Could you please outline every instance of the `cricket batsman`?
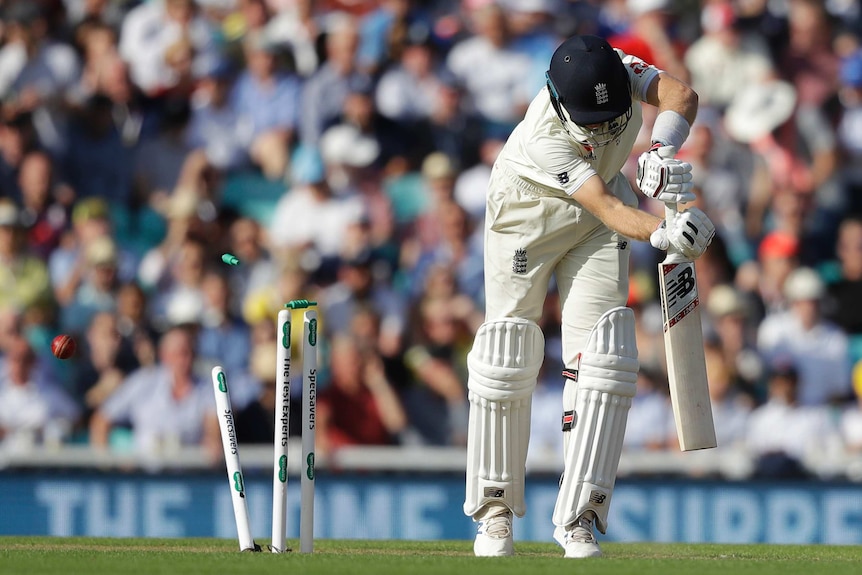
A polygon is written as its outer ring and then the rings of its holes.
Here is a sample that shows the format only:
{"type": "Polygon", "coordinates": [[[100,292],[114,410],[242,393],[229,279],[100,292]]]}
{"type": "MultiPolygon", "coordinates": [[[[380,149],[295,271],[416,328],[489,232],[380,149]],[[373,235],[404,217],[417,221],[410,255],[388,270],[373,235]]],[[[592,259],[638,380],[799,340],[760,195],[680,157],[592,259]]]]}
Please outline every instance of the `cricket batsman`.
{"type": "Polygon", "coordinates": [[[714,226],[701,210],[691,207],[667,222],[637,208],[637,199],[621,169],[631,153],[642,122],[642,101],[658,108],[650,149],[638,158],[637,186],[647,196],[669,204],[692,202],[691,165],[673,157],[687,137],[697,111],[697,95],[690,87],[644,61],[616,50],[598,36],[575,36],[562,43],[550,59],[546,87],[536,96],[496,160],[489,185],[485,225],[485,269],[486,315],[468,356],[470,412],[464,512],[478,524],[473,553],[478,556],[513,556],[512,517],[525,515],[525,468],[529,437],[532,395],[544,354],[544,338],[538,324],[551,277],[555,278],[562,302],[563,405],[564,471],[553,515],[554,537],[570,559],[601,556],[593,527],[605,533],[629,407],[636,390],[638,366],[633,311],[625,306],[627,299],[630,240],[648,241],[659,250],[672,247],[691,259],[701,256],[713,238],[714,226]]]}

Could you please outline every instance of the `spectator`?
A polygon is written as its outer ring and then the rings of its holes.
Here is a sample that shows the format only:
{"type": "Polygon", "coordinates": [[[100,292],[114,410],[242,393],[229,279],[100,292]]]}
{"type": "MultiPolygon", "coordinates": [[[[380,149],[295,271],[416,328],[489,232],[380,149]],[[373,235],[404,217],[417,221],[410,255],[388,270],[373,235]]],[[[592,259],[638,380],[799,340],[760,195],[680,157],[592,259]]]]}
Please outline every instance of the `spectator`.
{"type": "Polygon", "coordinates": [[[716,109],[700,104],[696,121],[691,127],[690,135],[677,156],[693,165],[692,174],[701,205],[716,225],[718,234],[727,246],[730,259],[737,266],[755,258],[756,254],[745,227],[750,181],[750,175],[753,171],[753,159],[749,150],[731,141],[722,126],[722,114],[716,109]]]}
{"type": "Polygon", "coordinates": [[[184,240],[170,262],[162,283],[157,292],[152,295],[150,310],[157,322],[161,323],[162,330],[168,326],[189,323],[197,323],[201,320],[203,311],[203,296],[202,285],[207,255],[207,247],[201,239],[191,236],[184,240]]]}
{"type": "Polygon", "coordinates": [[[253,328],[253,340],[257,341],[254,334],[262,335],[267,333],[267,339],[275,339],[275,334],[277,314],[283,307],[285,303],[295,299],[311,299],[316,302],[319,298],[315,286],[311,285],[309,273],[302,265],[300,254],[286,254],[275,262],[275,277],[272,281],[254,290],[250,290],[243,302],[242,315],[245,322],[253,328]]]}
{"type": "Polygon", "coordinates": [[[95,95],[105,95],[111,103],[111,119],[124,147],[132,148],[140,142],[156,135],[162,122],[158,99],[148,96],[132,82],[128,64],[110,50],[93,65],[97,68],[91,76],[84,75],[76,94],[75,108],[83,107],[95,95]]]}
{"type": "Polygon", "coordinates": [[[123,284],[118,290],[116,310],[117,328],[123,343],[122,345],[132,349],[136,360],[141,366],[149,366],[155,363],[156,359],[155,343],[156,339],[156,332],[150,321],[147,306],[148,302],[145,293],[137,283],[131,282],[123,284]]]}
{"type": "MultiPolygon", "coordinates": [[[[248,375],[255,380],[256,395],[249,398],[247,403],[241,407],[233,403],[235,379],[231,373],[231,385],[232,407],[235,413],[235,422],[238,442],[242,443],[271,445],[275,435],[276,375],[274,367],[277,350],[276,341],[267,341],[253,346],[249,359],[250,369],[248,375]]],[[[302,427],[301,420],[301,402],[292,400],[289,421],[289,435],[300,435],[302,427]]]]}
{"type": "Polygon", "coordinates": [[[104,449],[112,446],[112,431],[119,425],[130,425],[136,452],[141,456],[155,456],[182,447],[197,446],[205,448],[215,462],[221,457],[221,443],[211,385],[208,378],[200,377],[193,372],[194,360],[194,338],[187,328],[175,327],[166,332],[159,343],[159,360],[157,365],[140,369],[130,374],[92,416],[90,422],[90,442],[95,447],[104,449]]]}
{"type": "Polygon", "coordinates": [[[836,130],[839,146],[842,153],[842,162],[839,168],[843,184],[843,194],[848,202],[848,208],[854,213],[862,212],[862,48],[858,47],[854,52],[845,57],[841,67],[841,83],[838,94],[841,106],[836,130]]]}
{"type": "Polygon", "coordinates": [[[768,378],[768,398],[765,404],[757,408],[751,413],[745,441],[746,448],[755,459],[755,476],[774,480],[809,478],[818,462],[834,457],[842,451],[841,437],[830,416],[828,409],[822,406],[801,406],[797,400],[798,373],[793,364],[784,359],[779,359],[774,362],[768,378]]]}
{"type": "Polygon", "coordinates": [[[699,96],[700,104],[716,108],[722,112],[730,104],[739,87],[758,83],[775,74],[768,46],[760,35],[744,32],[737,21],[736,9],[730,0],[705,1],[700,16],[700,24],[703,34],[690,45],[684,54],[684,63],[691,76],[691,84],[699,96]]]}
{"type": "Polygon", "coordinates": [[[15,450],[26,450],[36,444],[56,445],[68,437],[79,415],[79,409],[73,400],[51,376],[45,366],[39,364],[29,343],[22,336],[14,336],[7,344],[0,366],[0,446],[15,450]]]}
{"type": "MultiPolygon", "coordinates": [[[[472,334],[484,322],[484,311],[473,299],[458,289],[456,271],[453,267],[445,264],[431,266],[425,278],[425,283],[417,301],[439,300],[447,302],[449,309],[457,321],[462,322],[472,334]]],[[[546,341],[550,341],[552,335],[546,336],[546,341]]]]}
{"type": "Polygon", "coordinates": [[[469,13],[470,25],[475,34],[458,41],[450,50],[446,58],[446,66],[465,88],[469,98],[469,104],[491,125],[513,128],[520,120],[534,94],[530,58],[514,50],[503,8],[493,3],[487,3],[472,9],[469,13]],[[476,70],[483,70],[477,75],[476,70]]]}
{"type": "Polygon", "coordinates": [[[4,109],[0,108],[0,159],[0,193],[11,198],[20,198],[20,192],[18,188],[18,174],[21,163],[27,153],[38,148],[37,138],[32,123],[32,116],[28,113],[24,113],[7,116],[4,109]]]}
{"type": "Polygon", "coordinates": [[[64,153],[68,145],[65,107],[74,84],[79,75],[79,61],[72,47],[50,39],[47,15],[42,3],[29,0],[15,0],[8,5],[5,17],[7,27],[4,34],[6,42],[0,51],[0,98],[3,102],[4,113],[9,117],[24,113],[33,113],[35,128],[41,145],[57,155],[64,153]]]}
{"type": "Polygon", "coordinates": [[[706,329],[717,348],[717,352],[722,356],[729,378],[735,381],[741,391],[754,401],[759,402],[765,400],[765,390],[761,389],[762,378],[765,370],[762,359],[756,345],[756,322],[755,311],[750,300],[731,285],[721,283],[712,289],[706,301],[707,314],[703,318],[706,329]]]}
{"type": "Polygon", "coordinates": [[[325,332],[328,338],[347,331],[358,309],[362,306],[368,306],[376,312],[381,319],[381,329],[377,346],[384,357],[393,357],[403,349],[405,332],[405,304],[399,294],[384,282],[375,281],[373,273],[373,261],[368,251],[364,251],[347,259],[341,261],[338,268],[338,281],[325,289],[320,296],[321,313],[325,319],[325,332]]]}
{"type": "Polygon", "coordinates": [[[213,58],[216,53],[215,35],[210,25],[199,12],[193,0],[154,0],[142,3],[132,9],[124,19],[121,27],[119,51],[123,59],[129,64],[132,81],[148,96],[160,96],[177,86],[179,79],[170,67],[166,56],[170,47],[183,38],[189,42],[195,63],[201,65],[213,58]]]}
{"type": "Polygon", "coordinates": [[[818,108],[835,95],[837,88],[840,62],[831,45],[833,31],[830,17],[820,0],[791,0],[787,5],[788,38],[777,57],[780,72],[783,77],[789,79],[799,93],[800,100],[804,105],[818,108]]]}
{"type": "MultiPolygon", "coordinates": [[[[317,259],[314,269],[322,266],[324,274],[331,278],[331,271],[343,245],[344,231],[348,224],[359,220],[365,212],[360,199],[354,195],[336,194],[328,180],[344,173],[333,174],[334,170],[342,168],[333,164],[326,165],[330,173],[325,172],[323,157],[314,148],[304,147],[298,152],[294,173],[294,186],[277,202],[269,228],[269,238],[275,254],[297,250],[305,251],[308,257],[317,259]],[[314,218],[301,217],[301,214],[315,214],[314,218]]],[[[346,127],[349,132],[344,139],[336,144],[346,150],[358,144],[352,151],[360,156],[363,163],[370,157],[364,147],[377,147],[374,143],[359,138],[355,132],[346,127]]],[[[343,134],[330,133],[329,138],[336,137],[340,139],[343,134]]],[[[371,150],[371,154],[376,155],[376,150],[371,150]]]]}
{"type": "Polygon", "coordinates": [[[840,268],[839,278],[827,287],[828,292],[827,305],[824,311],[827,318],[836,324],[852,337],[862,335],[862,310],[857,304],[862,296],[862,219],[851,216],[842,221],[839,227],[836,251],[840,268]]]}
{"type": "Polygon", "coordinates": [[[19,187],[22,199],[21,222],[27,229],[28,243],[35,255],[45,260],[59,244],[61,236],[68,226],[69,218],[69,208],[74,196],[73,190],[55,181],[53,162],[45,152],[29,152],[23,159],[19,175],[19,187]]]}
{"type": "Polygon", "coordinates": [[[850,397],[850,368],[847,336],[836,326],[822,317],[820,307],[825,291],[824,284],[816,272],[809,268],[798,268],[789,275],[784,285],[784,292],[789,304],[789,310],[768,314],[758,328],[757,341],[759,349],[770,362],[782,357],[790,358],[798,373],[798,385],[794,385],[794,400],[803,406],[820,405],[845,400],[850,397]]]}
{"type": "Polygon", "coordinates": [[[633,398],[626,424],[626,433],[623,442],[623,449],[627,450],[648,451],[667,449],[675,435],[673,427],[673,418],[667,386],[661,384],[661,374],[648,369],[641,368],[638,373],[637,386],[637,395],[633,398]]]}
{"type": "MultiPolygon", "coordinates": [[[[204,243],[204,223],[198,215],[200,200],[196,195],[189,193],[177,193],[167,203],[168,231],[161,244],[149,250],[144,256],[138,268],[138,279],[144,289],[148,291],[157,290],[158,294],[153,294],[151,310],[155,316],[163,318],[166,312],[168,292],[177,286],[177,278],[175,274],[178,265],[185,256],[194,256],[186,263],[192,263],[196,266],[196,276],[202,272],[206,249],[208,245],[204,243]]],[[[188,277],[187,281],[195,282],[194,278],[188,277]]]]}
{"type": "Polygon", "coordinates": [[[745,394],[740,383],[733,372],[725,361],[721,348],[713,344],[706,344],[705,353],[710,401],[718,446],[723,449],[731,449],[744,446],[749,416],[755,405],[754,399],[749,395],[745,394]]]}
{"type": "Polygon", "coordinates": [[[425,26],[425,22],[419,18],[416,2],[412,0],[384,0],[360,18],[360,39],[357,57],[363,72],[373,75],[377,75],[393,60],[398,60],[400,55],[401,40],[410,34],[410,29],[414,26],[425,26]]]}
{"type": "Polygon", "coordinates": [[[117,291],[119,287],[119,281],[117,273],[118,257],[116,245],[109,237],[105,236],[93,241],[87,248],[85,255],[85,267],[82,273],[81,282],[70,302],[61,309],[59,323],[62,330],[74,334],[83,335],[94,315],[99,312],[111,312],[115,311],[117,291]]]}
{"type": "Polygon", "coordinates": [[[292,0],[287,3],[283,3],[267,25],[266,34],[280,45],[286,44],[291,52],[296,71],[302,78],[306,78],[313,74],[319,65],[319,58],[317,47],[321,33],[321,26],[315,12],[316,6],[314,0],[292,0]]]}
{"type": "Polygon", "coordinates": [[[414,267],[410,272],[410,281],[415,290],[420,289],[431,266],[445,264],[453,267],[456,271],[458,291],[467,295],[478,305],[484,305],[484,278],[482,272],[483,266],[477,262],[482,261],[482,249],[481,238],[474,234],[474,224],[463,209],[457,203],[451,202],[443,205],[440,211],[440,224],[442,235],[437,243],[428,247],[421,252],[414,267]]]}
{"type": "Polygon", "coordinates": [[[637,385],[637,393],[632,401],[628,416],[623,444],[623,448],[627,450],[658,450],[665,449],[669,446],[670,430],[673,426],[673,415],[670,404],[667,390],[662,388],[658,374],[642,367],[638,374],[637,385]]]}
{"type": "Polygon", "coordinates": [[[436,104],[435,100],[439,87],[438,63],[432,43],[431,30],[422,24],[415,24],[407,28],[397,59],[382,73],[375,94],[376,105],[382,115],[390,119],[407,125],[429,118],[436,104]]]}
{"type": "Polygon", "coordinates": [[[485,122],[479,114],[468,105],[468,95],[463,84],[454,74],[445,69],[440,71],[440,82],[438,86],[433,108],[426,124],[418,126],[420,137],[415,138],[426,143],[428,154],[437,151],[443,152],[455,161],[459,167],[464,168],[475,165],[479,160],[478,148],[486,130],[485,122]]]}
{"type": "Polygon", "coordinates": [[[785,297],[783,287],[788,276],[798,265],[799,239],[784,232],[772,232],[764,237],[758,247],[758,263],[752,262],[741,267],[736,276],[736,284],[745,292],[755,294],[767,311],[780,311],[786,307],[785,297]]]}
{"type": "Polygon", "coordinates": [[[124,340],[118,330],[117,314],[107,311],[95,313],[86,330],[83,348],[79,352],[81,358],[73,379],[73,385],[76,398],[83,408],[82,426],[88,430],[89,420],[93,412],[101,406],[119,386],[123,379],[131,372],[140,367],[139,363],[128,340],[124,340]]]}
{"type": "MultiPolygon", "coordinates": [[[[363,203],[370,203],[369,192],[366,188],[370,185],[379,188],[379,172],[382,144],[376,133],[363,131],[368,125],[363,126],[345,122],[333,126],[326,131],[321,139],[320,150],[326,169],[326,179],[335,194],[339,196],[362,195],[363,203]]],[[[367,209],[373,213],[373,207],[367,204],[367,209]]]]}
{"type": "Polygon", "coordinates": [[[318,449],[325,454],[330,454],[343,447],[359,445],[391,445],[397,443],[399,435],[407,426],[407,419],[398,396],[386,376],[381,357],[373,353],[362,353],[360,345],[349,336],[340,334],[335,336],[331,343],[330,359],[331,375],[328,385],[319,393],[316,424],[318,431],[318,449]]]}
{"type": "Polygon", "coordinates": [[[220,364],[228,374],[238,374],[247,372],[249,367],[249,359],[252,351],[250,329],[239,317],[234,315],[230,308],[231,295],[227,278],[223,273],[212,270],[205,272],[201,282],[201,290],[203,297],[203,308],[197,333],[197,356],[208,369],[220,364]]]}
{"type": "Polygon", "coordinates": [[[20,214],[18,208],[9,199],[1,198],[0,203],[0,308],[11,307],[20,310],[36,307],[50,309],[51,305],[50,286],[47,268],[41,260],[29,254],[25,236],[26,232],[20,222],[20,214]]]}
{"type": "MultiPolygon", "coordinates": [[[[48,259],[48,265],[54,298],[60,306],[65,306],[73,299],[80,285],[87,267],[86,252],[90,245],[104,238],[113,238],[109,204],[100,198],[86,198],[75,202],[71,216],[71,228],[64,233],[57,248],[52,251],[48,259]]],[[[135,276],[137,261],[133,254],[117,246],[118,274],[119,281],[127,281],[135,276]]]]}
{"type": "Polygon", "coordinates": [[[192,150],[187,143],[186,132],[191,116],[191,109],[188,101],[183,98],[173,98],[164,103],[158,133],[142,142],[135,150],[133,172],[136,200],[136,205],[147,206],[164,214],[166,201],[172,196],[179,193],[192,193],[201,195],[202,191],[183,180],[184,163],[192,150]]]}
{"type": "Polygon", "coordinates": [[[416,318],[413,323],[415,332],[404,355],[404,360],[414,383],[403,392],[404,402],[411,422],[420,433],[426,443],[434,445],[466,445],[467,420],[468,412],[466,382],[466,356],[471,340],[464,324],[458,320],[446,300],[436,298],[419,301],[416,305],[416,318]]]}
{"type": "Polygon", "coordinates": [[[683,61],[684,46],[671,35],[673,16],[670,0],[626,0],[625,7],[628,18],[627,25],[617,33],[610,36],[607,41],[614,47],[620,49],[625,53],[639,57],[685,82],[689,82],[689,72],[683,61]]]}
{"type": "Polygon", "coordinates": [[[81,72],[72,94],[73,104],[81,102],[96,93],[102,91],[104,83],[103,76],[114,62],[119,59],[117,30],[98,18],[87,20],[75,29],[74,36],[75,46],[82,55],[83,61],[81,72]]]}
{"type": "Polygon", "coordinates": [[[732,140],[750,148],[756,160],[749,178],[750,191],[746,213],[747,220],[746,227],[748,238],[761,236],[767,209],[774,191],[788,189],[796,182],[797,187],[810,189],[810,172],[792,148],[788,148],[786,140],[780,141],[775,138],[774,133],[790,121],[795,110],[797,98],[796,91],[789,83],[777,80],[770,80],[760,83],[748,85],[737,92],[724,115],[724,126],[732,140]]]}
{"type": "Polygon", "coordinates": [[[487,191],[493,165],[509,134],[492,131],[489,131],[478,145],[479,163],[462,171],[457,177],[454,190],[454,199],[461,207],[465,209],[473,221],[480,222],[484,219],[487,191]]]}
{"type": "Polygon", "coordinates": [[[125,144],[124,137],[113,117],[115,103],[106,95],[98,93],[88,99],[72,119],[70,131],[70,142],[69,151],[65,156],[63,170],[68,182],[80,197],[95,197],[115,203],[121,207],[128,207],[132,199],[133,183],[133,153],[125,144]]]}
{"type": "Polygon", "coordinates": [[[226,173],[248,167],[250,162],[248,150],[252,140],[252,127],[230,103],[230,93],[233,86],[234,72],[228,62],[220,60],[205,71],[200,79],[198,88],[192,99],[191,121],[186,131],[186,144],[192,152],[186,159],[181,176],[181,186],[204,197],[213,198],[217,184],[226,173]]]}
{"type": "Polygon", "coordinates": [[[246,70],[240,73],[231,95],[231,104],[243,127],[247,125],[249,142],[248,153],[253,163],[261,169],[264,175],[271,180],[282,180],[287,174],[289,155],[299,127],[300,113],[301,82],[298,76],[279,67],[275,51],[277,47],[260,32],[248,36],[243,43],[246,70]]]}
{"type": "MultiPolygon", "coordinates": [[[[419,205],[412,206],[401,206],[397,209],[405,216],[412,216],[404,232],[406,236],[401,252],[402,265],[403,269],[413,269],[423,252],[434,249],[442,240],[443,212],[448,205],[454,202],[454,187],[458,172],[451,158],[440,152],[434,152],[424,159],[421,170],[422,186],[421,193],[414,193],[417,199],[406,199],[419,205]]],[[[421,289],[421,284],[414,287],[421,289]]]]}
{"type": "MultiPolygon", "coordinates": [[[[819,226],[816,231],[822,236],[829,236],[829,224],[844,204],[835,175],[838,151],[834,130],[829,120],[818,106],[802,105],[796,88],[788,82],[773,80],[763,83],[749,85],[734,98],[725,118],[725,127],[735,140],[748,145],[756,160],[751,182],[752,187],[748,204],[748,232],[750,237],[757,237],[766,224],[766,209],[774,195],[787,192],[812,194],[819,226]]],[[[806,241],[806,247],[815,251],[823,246],[806,241]]]]}
{"type": "MultiPolygon", "coordinates": [[[[425,143],[412,141],[411,133],[417,124],[406,120],[393,120],[380,113],[375,102],[375,84],[373,78],[362,75],[353,75],[349,80],[340,121],[334,126],[328,129],[327,133],[340,126],[352,127],[365,137],[373,140],[378,145],[378,153],[369,167],[382,170],[387,176],[400,174],[418,165],[425,143]]],[[[325,134],[320,146],[325,146],[325,134]]]]}
{"type": "Polygon", "coordinates": [[[229,251],[238,257],[241,263],[229,269],[229,280],[232,299],[231,304],[231,310],[236,313],[240,312],[243,303],[249,295],[272,284],[276,278],[277,267],[263,243],[263,231],[259,222],[251,218],[241,217],[229,225],[229,251]]]}
{"type": "Polygon", "coordinates": [[[530,59],[532,74],[530,91],[534,94],[546,84],[544,73],[548,62],[563,39],[573,34],[564,32],[565,25],[559,22],[565,18],[569,7],[566,3],[555,0],[498,0],[499,4],[506,10],[508,26],[513,38],[513,48],[516,52],[524,54],[530,59]]]}
{"type": "Polygon", "coordinates": [[[325,54],[324,62],[305,83],[302,94],[301,142],[308,146],[318,146],[324,131],[338,121],[342,113],[348,90],[348,82],[352,76],[360,74],[357,64],[357,50],[359,39],[357,21],[352,17],[343,13],[335,13],[328,17],[324,32],[325,54]]]}

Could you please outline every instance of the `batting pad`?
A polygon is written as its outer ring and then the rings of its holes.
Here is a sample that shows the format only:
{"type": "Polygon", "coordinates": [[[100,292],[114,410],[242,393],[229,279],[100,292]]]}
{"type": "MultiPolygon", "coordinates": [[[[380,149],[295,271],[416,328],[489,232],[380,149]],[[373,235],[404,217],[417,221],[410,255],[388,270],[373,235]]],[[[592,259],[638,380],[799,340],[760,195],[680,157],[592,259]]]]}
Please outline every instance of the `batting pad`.
{"type": "Polygon", "coordinates": [[[530,431],[531,400],[544,355],[544,336],[536,323],[521,318],[508,318],[484,323],[478,330],[468,358],[468,396],[470,405],[467,453],[467,475],[464,513],[473,517],[485,504],[494,503],[505,505],[520,517],[525,514],[524,488],[526,460],[530,431]]]}
{"type": "Polygon", "coordinates": [[[576,371],[568,370],[577,381],[577,390],[575,394],[575,421],[566,447],[564,472],[553,516],[554,525],[565,528],[588,510],[595,511],[597,528],[605,534],[608,512],[624,438],[628,410],[635,395],[638,369],[634,312],[627,307],[616,307],[602,315],[592,330],[585,350],[581,353],[576,371]]]}

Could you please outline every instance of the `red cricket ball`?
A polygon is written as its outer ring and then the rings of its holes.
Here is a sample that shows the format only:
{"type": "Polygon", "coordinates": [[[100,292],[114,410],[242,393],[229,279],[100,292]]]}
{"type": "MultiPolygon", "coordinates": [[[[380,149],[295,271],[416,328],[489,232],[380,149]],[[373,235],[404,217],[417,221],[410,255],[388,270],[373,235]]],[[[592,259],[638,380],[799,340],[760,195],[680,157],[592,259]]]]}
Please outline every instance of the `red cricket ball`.
{"type": "Polygon", "coordinates": [[[52,342],[51,347],[53,354],[60,359],[68,359],[73,356],[76,350],[76,343],[75,339],[68,335],[62,334],[55,337],[52,342]]]}

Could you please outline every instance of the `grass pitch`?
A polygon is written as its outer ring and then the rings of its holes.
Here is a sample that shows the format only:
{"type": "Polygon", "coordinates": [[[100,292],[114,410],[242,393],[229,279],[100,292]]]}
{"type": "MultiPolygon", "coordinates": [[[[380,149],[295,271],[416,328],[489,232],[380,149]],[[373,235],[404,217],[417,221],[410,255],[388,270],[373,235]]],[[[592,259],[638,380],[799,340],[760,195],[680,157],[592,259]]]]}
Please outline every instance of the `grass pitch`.
{"type": "Polygon", "coordinates": [[[516,542],[516,557],[494,559],[473,557],[471,541],[414,542],[410,541],[366,541],[316,540],[314,554],[299,554],[297,541],[289,541],[294,552],[278,555],[267,553],[239,553],[235,541],[216,539],[144,539],[0,537],[0,575],[160,575],[232,575],[336,574],[381,575],[421,574],[520,575],[574,573],[603,575],[734,574],[782,575],[824,573],[831,575],[857,574],[862,563],[862,547],[686,544],[603,544],[605,558],[575,561],[562,559],[560,548],[553,544],[516,542]]]}

